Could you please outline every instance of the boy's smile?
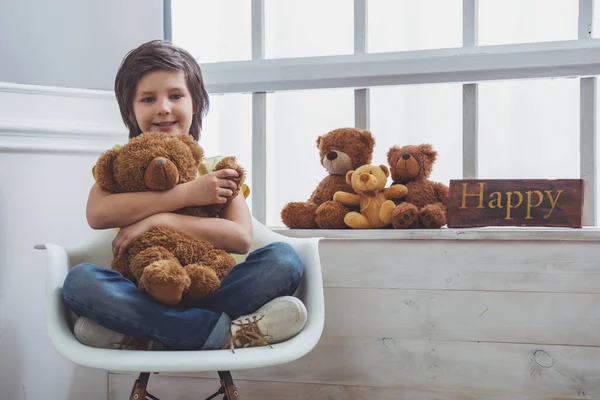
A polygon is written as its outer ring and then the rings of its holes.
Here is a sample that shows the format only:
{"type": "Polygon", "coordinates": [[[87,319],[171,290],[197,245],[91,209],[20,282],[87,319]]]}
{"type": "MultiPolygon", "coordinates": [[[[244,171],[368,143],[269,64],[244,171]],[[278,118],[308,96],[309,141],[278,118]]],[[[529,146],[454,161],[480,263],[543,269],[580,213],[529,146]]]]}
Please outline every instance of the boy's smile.
{"type": "Polygon", "coordinates": [[[159,131],[173,134],[182,133],[189,133],[193,112],[193,103],[183,71],[156,70],[147,73],[139,80],[136,90],[133,107],[136,121],[142,132],[159,131]]]}

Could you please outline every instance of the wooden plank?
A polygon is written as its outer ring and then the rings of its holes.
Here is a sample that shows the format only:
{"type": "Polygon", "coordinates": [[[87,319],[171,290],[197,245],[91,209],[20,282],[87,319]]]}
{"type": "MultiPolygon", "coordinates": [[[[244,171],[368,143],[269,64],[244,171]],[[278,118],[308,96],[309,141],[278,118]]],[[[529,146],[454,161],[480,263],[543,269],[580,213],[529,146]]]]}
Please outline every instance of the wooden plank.
{"type": "MultiPolygon", "coordinates": [[[[559,398],[583,396],[600,399],[600,348],[580,346],[542,346],[530,344],[508,344],[423,340],[408,340],[397,338],[356,338],[327,336],[322,338],[316,348],[306,356],[293,362],[270,368],[239,371],[235,372],[236,379],[322,384],[349,385],[441,391],[506,393],[521,394],[523,399],[554,396],[559,398]]],[[[213,377],[213,374],[177,374],[181,376],[213,377]]]]}
{"type": "Polygon", "coordinates": [[[448,228],[492,226],[547,226],[582,227],[583,185],[583,179],[537,179],[509,180],[499,179],[485,180],[468,179],[464,180],[451,180],[449,185],[448,228]]]}
{"type": "Polygon", "coordinates": [[[529,241],[472,241],[467,244],[459,241],[441,241],[413,240],[409,241],[375,240],[348,241],[344,240],[327,240],[320,243],[320,250],[324,283],[325,287],[388,288],[446,290],[482,290],[579,293],[600,293],[600,247],[593,242],[529,241]]]}
{"type": "Polygon", "coordinates": [[[594,294],[499,292],[469,291],[441,291],[386,289],[349,289],[327,288],[325,292],[326,318],[324,335],[354,337],[393,337],[403,339],[421,339],[492,342],[599,346],[600,342],[600,311],[597,306],[600,302],[600,295],[594,294]]]}
{"type": "MultiPolygon", "coordinates": [[[[359,386],[324,385],[276,382],[254,381],[236,379],[236,373],[233,374],[241,398],[245,400],[316,400],[320,399],[335,400],[483,400],[524,400],[521,394],[502,394],[486,392],[479,393],[469,392],[418,390],[413,390],[402,388],[383,388],[359,386]]],[[[196,400],[206,397],[217,389],[219,384],[217,378],[194,378],[170,377],[159,375],[152,375],[149,384],[150,393],[161,399],[196,400]]],[[[133,374],[120,374],[110,373],[109,378],[109,400],[122,400],[128,397],[133,382],[137,376],[133,374]]],[[[528,396],[526,400],[559,400],[556,396],[528,396]]],[[[560,400],[592,399],[591,397],[565,397],[561,396],[560,400]]]]}

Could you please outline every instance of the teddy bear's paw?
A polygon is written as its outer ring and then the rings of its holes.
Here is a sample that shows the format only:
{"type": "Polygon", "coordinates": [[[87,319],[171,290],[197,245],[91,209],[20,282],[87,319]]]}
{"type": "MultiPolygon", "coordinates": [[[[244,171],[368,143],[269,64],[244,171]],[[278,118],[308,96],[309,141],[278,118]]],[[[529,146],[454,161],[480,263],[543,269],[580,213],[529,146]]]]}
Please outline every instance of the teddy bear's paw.
{"type": "Polygon", "coordinates": [[[290,229],[318,229],[315,219],[316,213],[318,207],[316,204],[308,202],[292,202],[285,205],[281,212],[281,218],[283,223],[290,229]]]}
{"type": "Polygon", "coordinates": [[[157,261],[162,260],[169,260],[178,263],[177,258],[165,248],[161,246],[154,246],[149,248],[148,248],[141,251],[132,258],[129,264],[129,269],[135,280],[139,281],[146,268],[147,267],[157,261]]]}
{"type": "Polygon", "coordinates": [[[402,203],[396,207],[392,213],[392,226],[396,229],[413,229],[418,227],[419,221],[419,216],[417,208],[413,205],[408,203],[402,203]]]}
{"type": "Polygon", "coordinates": [[[437,205],[426,205],[420,212],[419,218],[421,223],[425,228],[432,229],[436,229],[441,227],[446,224],[446,218],[445,213],[443,209],[437,205]]]}
{"type": "Polygon", "coordinates": [[[215,292],[220,286],[220,280],[215,271],[210,267],[200,264],[191,264],[184,267],[191,280],[191,284],[188,289],[184,293],[184,298],[186,301],[198,301],[207,296],[215,292]]]}
{"type": "Polygon", "coordinates": [[[347,207],[336,201],[326,201],[317,208],[316,213],[315,221],[318,227],[322,229],[346,229],[349,227],[344,223],[344,218],[351,210],[347,207]]]}
{"type": "Polygon", "coordinates": [[[184,291],[189,287],[191,282],[187,272],[179,263],[169,260],[161,260],[153,263],[144,269],[139,282],[139,287],[147,292],[155,300],[161,303],[169,305],[175,305],[180,302],[184,291]]]}

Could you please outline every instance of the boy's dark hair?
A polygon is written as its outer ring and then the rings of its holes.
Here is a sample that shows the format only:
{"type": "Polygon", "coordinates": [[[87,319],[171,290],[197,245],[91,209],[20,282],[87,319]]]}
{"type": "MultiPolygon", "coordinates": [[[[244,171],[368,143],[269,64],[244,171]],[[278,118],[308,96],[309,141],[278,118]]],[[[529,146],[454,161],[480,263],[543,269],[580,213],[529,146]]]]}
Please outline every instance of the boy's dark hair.
{"type": "Polygon", "coordinates": [[[156,70],[183,71],[185,75],[187,84],[193,101],[194,112],[189,133],[198,142],[202,125],[202,119],[208,110],[209,104],[208,95],[204,85],[201,71],[199,65],[189,52],[172,44],[171,42],[163,40],[152,40],[130,51],[123,60],[116,75],[115,82],[115,93],[123,121],[129,130],[129,139],[142,133],[137,123],[133,110],[133,101],[137,84],[145,73],[156,70]]]}

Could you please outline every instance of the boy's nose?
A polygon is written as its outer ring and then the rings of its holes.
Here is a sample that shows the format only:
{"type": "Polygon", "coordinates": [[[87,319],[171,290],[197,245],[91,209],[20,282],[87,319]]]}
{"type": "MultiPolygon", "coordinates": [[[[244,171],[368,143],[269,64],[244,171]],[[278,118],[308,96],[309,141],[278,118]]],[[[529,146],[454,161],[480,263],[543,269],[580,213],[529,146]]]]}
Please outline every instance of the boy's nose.
{"type": "Polygon", "coordinates": [[[160,102],[158,109],[158,113],[161,114],[169,114],[171,110],[170,104],[166,101],[165,101],[161,103],[160,102]]]}

